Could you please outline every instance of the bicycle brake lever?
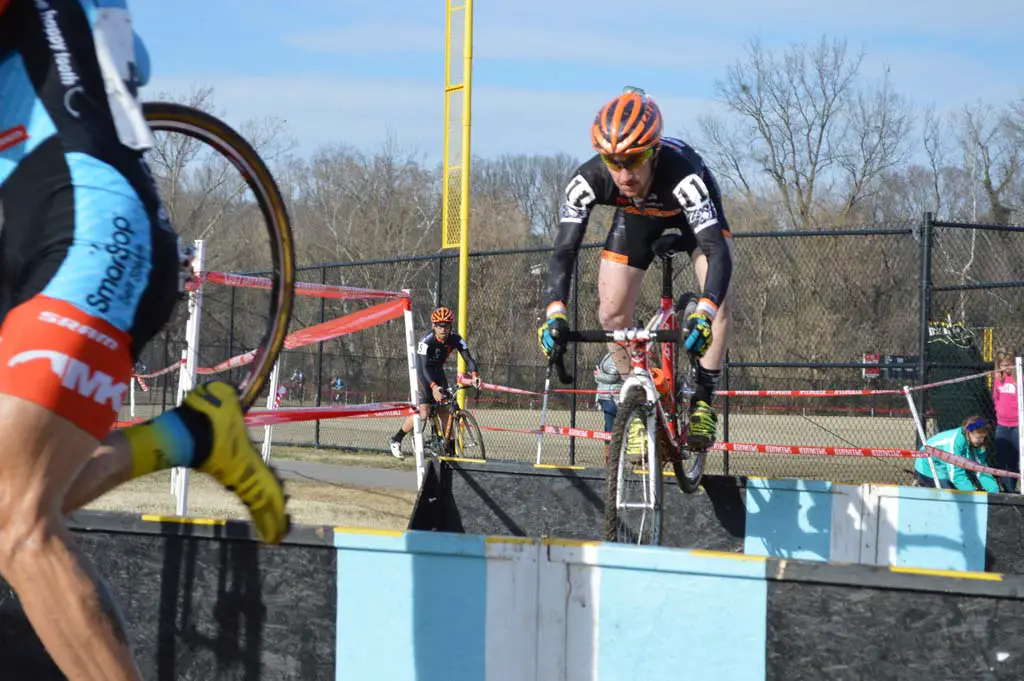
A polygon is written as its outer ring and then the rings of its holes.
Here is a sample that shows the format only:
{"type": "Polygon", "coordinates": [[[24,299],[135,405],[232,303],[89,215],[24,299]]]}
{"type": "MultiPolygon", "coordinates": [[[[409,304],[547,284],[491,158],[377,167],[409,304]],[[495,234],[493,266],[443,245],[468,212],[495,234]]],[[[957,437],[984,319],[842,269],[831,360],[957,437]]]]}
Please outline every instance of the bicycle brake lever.
{"type": "Polygon", "coordinates": [[[569,384],[573,383],[574,377],[568,373],[564,364],[565,346],[556,346],[549,364],[549,371],[552,364],[553,364],[560,382],[564,384],[569,384]]]}

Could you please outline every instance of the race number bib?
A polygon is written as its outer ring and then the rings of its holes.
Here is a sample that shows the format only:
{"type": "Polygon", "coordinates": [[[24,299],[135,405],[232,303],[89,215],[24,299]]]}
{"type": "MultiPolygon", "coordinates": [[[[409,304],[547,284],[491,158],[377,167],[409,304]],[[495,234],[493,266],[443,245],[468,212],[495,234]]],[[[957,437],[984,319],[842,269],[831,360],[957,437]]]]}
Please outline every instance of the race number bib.
{"type": "Polygon", "coordinates": [[[698,233],[706,228],[717,224],[718,220],[717,212],[707,187],[701,177],[696,174],[691,174],[683,179],[673,190],[673,194],[680,204],[694,233],[698,233]]]}
{"type": "Polygon", "coordinates": [[[126,8],[103,7],[96,9],[94,35],[97,57],[103,76],[105,88],[118,136],[124,146],[140,151],[152,148],[154,141],[137,99],[138,74],[135,53],[135,36],[132,29],[130,14],[126,8]]]}

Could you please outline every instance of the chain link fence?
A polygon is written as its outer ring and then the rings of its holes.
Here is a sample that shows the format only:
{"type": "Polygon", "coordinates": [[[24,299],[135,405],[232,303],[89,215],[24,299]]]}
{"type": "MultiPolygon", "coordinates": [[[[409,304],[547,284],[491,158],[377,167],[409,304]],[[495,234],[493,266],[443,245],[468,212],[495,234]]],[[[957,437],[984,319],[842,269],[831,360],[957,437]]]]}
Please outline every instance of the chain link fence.
{"type": "MultiPolygon", "coordinates": [[[[1023,227],[941,223],[929,217],[883,228],[735,234],[731,338],[720,390],[893,389],[991,369],[994,350],[1001,347],[1017,352],[1024,348],[1023,227]]],[[[541,393],[546,369],[536,338],[550,248],[470,254],[467,339],[486,382],[541,393]]],[[[741,443],[860,448],[916,448],[920,442],[906,400],[901,394],[838,398],[718,397],[719,439],[741,443]]],[[[373,328],[282,354],[281,382],[288,388],[285,406],[367,403],[410,398],[402,319],[373,328]]],[[[454,252],[435,255],[307,267],[299,273],[303,281],[367,288],[412,291],[416,335],[429,331],[429,312],[440,303],[457,309],[458,261],[454,252]]],[[[708,462],[711,472],[770,477],[801,477],[853,482],[909,482],[911,460],[714,453],[708,462]]],[[[205,367],[252,348],[264,322],[259,292],[206,286],[199,359],[205,367]]],[[[467,404],[484,428],[489,459],[532,460],[537,456],[538,436],[514,431],[538,428],[541,396],[469,391],[467,404]]],[[[334,419],[275,427],[274,443],[383,452],[401,419],[334,419]]],[[[982,380],[921,392],[916,404],[933,430],[990,406],[990,383],[982,380]]],[[[581,249],[569,304],[573,328],[599,328],[597,280],[601,248],[596,242],[581,249]]],[[[602,431],[604,418],[591,393],[555,394],[549,401],[548,424],[602,431]]],[[[544,463],[603,466],[605,444],[595,440],[550,436],[543,439],[544,463]]],[[[299,297],[291,329],[297,330],[364,308],[373,301],[339,301],[299,297]]],[[[141,362],[150,370],[175,362],[184,347],[183,323],[174,323],[146,349],[141,362]]],[[[593,368],[607,349],[592,343],[571,348],[566,362],[577,381],[564,389],[594,390],[593,368]]],[[[177,375],[151,381],[146,393],[135,392],[139,414],[173,406],[177,375]]],[[[635,321],[641,325],[656,311],[660,289],[660,264],[655,261],[644,281],[635,321]]],[[[697,289],[697,279],[687,258],[676,258],[675,294],[697,289]]]]}

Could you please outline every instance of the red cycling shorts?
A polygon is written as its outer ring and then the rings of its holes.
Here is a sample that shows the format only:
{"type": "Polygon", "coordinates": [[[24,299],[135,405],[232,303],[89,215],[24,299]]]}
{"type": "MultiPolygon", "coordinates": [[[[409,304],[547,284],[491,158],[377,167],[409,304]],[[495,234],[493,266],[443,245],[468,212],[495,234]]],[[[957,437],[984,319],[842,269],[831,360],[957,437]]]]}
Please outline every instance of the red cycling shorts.
{"type": "Polygon", "coordinates": [[[109,432],[127,398],[133,366],[130,335],[101,319],[89,315],[70,303],[39,294],[14,308],[6,316],[0,329],[0,392],[27,400],[52,411],[100,440],[109,432]]]}

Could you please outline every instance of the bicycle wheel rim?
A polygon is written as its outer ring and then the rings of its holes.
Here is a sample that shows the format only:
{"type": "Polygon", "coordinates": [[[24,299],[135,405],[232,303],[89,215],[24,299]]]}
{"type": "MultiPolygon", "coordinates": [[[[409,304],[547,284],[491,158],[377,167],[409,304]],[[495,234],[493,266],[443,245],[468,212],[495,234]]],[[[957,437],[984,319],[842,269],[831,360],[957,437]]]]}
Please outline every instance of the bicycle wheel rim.
{"type": "Polygon", "coordinates": [[[627,452],[629,426],[634,418],[640,418],[646,427],[650,426],[645,393],[641,388],[633,387],[619,406],[613,427],[606,473],[605,514],[605,536],[608,541],[633,544],[637,543],[655,545],[660,543],[662,526],[661,499],[663,495],[660,467],[651,467],[651,460],[658,461],[655,449],[651,449],[651,432],[647,436],[648,451],[640,465],[648,469],[646,474],[639,476],[641,485],[636,485],[638,476],[632,475],[633,467],[627,452]],[[652,501],[652,508],[643,510],[619,508],[620,498],[625,497],[627,487],[641,490],[645,501],[652,501]],[[637,514],[646,516],[638,533],[636,523],[632,521],[637,514]],[[645,535],[651,538],[644,542],[645,535]]]}
{"type": "Polygon", "coordinates": [[[617,507],[618,526],[617,533],[620,541],[631,539],[628,543],[643,545],[656,545],[660,542],[661,526],[661,474],[655,434],[648,428],[651,424],[647,409],[635,407],[630,410],[624,423],[628,426],[635,419],[641,420],[645,426],[646,452],[642,461],[635,463],[630,460],[627,452],[628,438],[623,437],[618,456],[616,475],[618,492],[615,502],[632,503],[642,502],[651,506],[643,509],[629,509],[617,507]],[[640,500],[634,500],[626,497],[627,490],[640,491],[640,500]],[[641,468],[638,474],[637,463],[641,468]]]}
{"type": "Polygon", "coordinates": [[[688,456],[678,455],[673,462],[674,471],[679,485],[684,492],[691,493],[698,488],[702,480],[704,469],[706,454],[693,452],[681,447],[688,456]]]}
{"type": "Polygon", "coordinates": [[[199,141],[214,149],[234,166],[254,195],[264,221],[271,246],[270,306],[267,326],[257,347],[250,351],[249,369],[237,386],[243,412],[247,412],[255,403],[266,384],[283,347],[293,309],[295,276],[294,247],[290,222],[281,192],[265,164],[249,143],[228,125],[208,113],[179,104],[164,102],[145,102],[142,110],[151,130],[183,134],[199,141]]]}
{"type": "Polygon", "coordinates": [[[457,417],[455,433],[456,441],[456,450],[459,457],[486,459],[485,450],[481,431],[473,416],[467,412],[462,411],[457,417]],[[467,456],[465,443],[467,433],[472,440],[476,443],[472,453],[467,456]]]}

